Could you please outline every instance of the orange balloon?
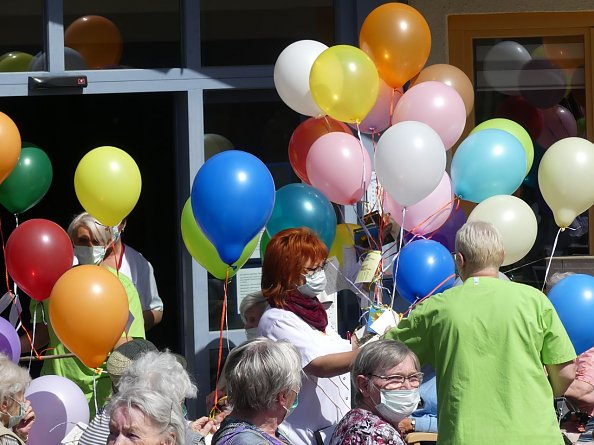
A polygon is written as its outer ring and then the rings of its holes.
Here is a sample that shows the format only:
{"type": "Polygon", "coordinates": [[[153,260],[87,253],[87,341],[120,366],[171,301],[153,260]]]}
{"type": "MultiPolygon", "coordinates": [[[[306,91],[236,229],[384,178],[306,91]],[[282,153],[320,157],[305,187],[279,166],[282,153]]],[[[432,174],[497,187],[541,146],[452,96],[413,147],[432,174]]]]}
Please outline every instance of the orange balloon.
{"type": "Polygon", "coordinates": [[[386,3],[373,10],[364,21],[360,33],[360,48],[368,54],[375,64],[382,78],[386,83],[394,88],[398,88],[402,86],[422,69],[429,55],[431,44],[431,38],[429,26],[421,14],[415,9],[405,4],[399,3],[386,3]]]}
{"type": "Polygon", "coordinates": [[[128,299],[124,288],[117,277],[107,269],[100,266],[90,265],[83,265],[72,268],[61,276],[53,287],[49,300],[49,315],[52,326],[61,342],[87,366],[91,368],[99,367],[120,338],[126,326],[129,312],[128,299]]]}
{"type": "Polygon", "coordinates": [[[0,112],[0,183],[5,180],[15,167],[18,162],[21,150],[21,139],[19,131],[14,121],[4,113],[0,112]]]}
{"type": "Polygon", "coordinates": [[[73,49],[79,52],[89,67],[93,69],[103,68],[119,64],[122,52],[122,38],[119,30],[113,22],[103,16],[91,15],[87,15],[79,18],[69,25],[64,34],[65,42],[65,46],[73,49]]]}
{"type": "Polygon", "coordinates": [[[411,82],[411,86],[428,81],[439,81],[455,89],[463,100],[465,107],[467,116],[472,112],[474,101],[474,89],[472,83],[463,71],[456,67],[448,64],[436,64],[424,68],[411,82]]]}

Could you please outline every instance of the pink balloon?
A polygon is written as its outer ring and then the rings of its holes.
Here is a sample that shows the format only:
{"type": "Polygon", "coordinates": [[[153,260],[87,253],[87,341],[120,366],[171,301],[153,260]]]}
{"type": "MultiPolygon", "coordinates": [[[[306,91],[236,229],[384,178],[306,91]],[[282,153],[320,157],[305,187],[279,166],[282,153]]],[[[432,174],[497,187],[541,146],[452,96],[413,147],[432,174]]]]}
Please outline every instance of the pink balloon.
{"type": "Polygon", "coordinates": [[[306,160],[306,167],[307,175],[312,185],[323,193],[329,200],[338,204],[349,205],[358,201],[363,195],[370,181],[372,169],[370,155],[357,138],[349,134],[338,132],[334,132],[323,135],[312,144],[306,160]]]}
{"type": "Polygon", "coordinates": [[[405,121],[417,121],[427,124],[439,135],[443,142],[446,150],[450,149],[457,141],[463,132],[466,121],[466,112],[463,100],[456,90],[441,82],[433,81],[427,81],[414,86],[407,91],[398,102],[393,117],[393,123],[405,121]]]}
{"type": "MultiPolygon", "coordinates": [[[[432,232],[440,228],[448,219],[453,207],[453,195],[451,181],[449,175],[444,172],[442,179],[434,191],[421,201],[406,208],[403,227],[407,231],[419,235],[424,235],[432,232]]],[[[387,194],[385,194],[383,203],[385,211],[390,213],[392,218],[399,224],[402,225],[402,207],[387,194]]]]}
{"type": "MultiPolygon", "coordinates": [[[[394,112],[396,105],[403,94],[403,88],[394,89],[380,79],[380,87],[377,100],[375,104],[371,110],[358,126],[361,132],[369,134],[381,132],[390,126],[391,126],[391,115],[394,112]]],[[[358,127],[354,124],[348,124],[355,129],[358,127]]]]}
{"type": "Polygon", "coordinates": [[[571,112],[566,108],[560,105],[557,105],[550,108],[542,110],[543,112],[544,124],[543,129],[536,142],[545,149],[549,147],[554,143],[564,138],[577,136],[577,123],[575,118],[571,112]]]}

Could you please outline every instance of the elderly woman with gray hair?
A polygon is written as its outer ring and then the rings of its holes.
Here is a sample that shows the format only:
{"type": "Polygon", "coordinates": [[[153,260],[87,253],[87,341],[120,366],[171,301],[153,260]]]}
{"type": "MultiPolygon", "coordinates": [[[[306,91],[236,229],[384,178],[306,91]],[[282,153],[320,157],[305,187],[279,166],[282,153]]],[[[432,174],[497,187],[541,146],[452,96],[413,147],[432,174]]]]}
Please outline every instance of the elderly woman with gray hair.
{"type": "Polygon", "coordinates": [[[282,341],[276,342],[263,337],[247,342],[234,349],[229,355],[225,375],[227,382],[228,397],[232,410],[222,423],[220,428],[212,439],[212,445],[260,445],[264,444],[283,445],[290,444],[289,440],[279,431],[279,426],[298,404],[298,395],[301,384],[301,360],[298,352],[290,343],[282,341]]]}
{"type": "Polygon", "coordinates": [[[24,393],[29,384],[31,379],[27,371],[15,364],[3,354],[0,355],[0,445],[12,445],[23,444],[27,441],[29,432],[33,425],[35,418],[35,414],[32,409],[30,403],[25,398],[24,393]]]}
{"type": "Polygon", "coordinates": [[[330,441],[331,445],[366,443],[371,444],[405,444],[398,430],[398,423],[413,413],[420,401],[419,388],[423,379],[418,359],[414,353],[400,341],[382,339],[362,347],[354,363],[351,373],[352,382],[356,389],[355,403],[356,407],[347,413],[338,424],[330,441]]]}

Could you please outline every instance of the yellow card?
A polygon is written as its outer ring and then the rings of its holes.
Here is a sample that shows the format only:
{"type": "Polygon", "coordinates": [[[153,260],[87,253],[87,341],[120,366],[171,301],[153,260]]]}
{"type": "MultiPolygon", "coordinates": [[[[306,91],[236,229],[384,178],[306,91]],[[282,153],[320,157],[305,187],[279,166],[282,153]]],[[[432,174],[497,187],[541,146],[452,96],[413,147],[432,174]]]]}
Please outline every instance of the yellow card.
{"type": "Polygon", "coordinates": [[[368,283],[372,282],[382,257],[381,251],[371,251],[367,253],[367,254],[359,271],[355,280],[355,283],[368,283]]]}

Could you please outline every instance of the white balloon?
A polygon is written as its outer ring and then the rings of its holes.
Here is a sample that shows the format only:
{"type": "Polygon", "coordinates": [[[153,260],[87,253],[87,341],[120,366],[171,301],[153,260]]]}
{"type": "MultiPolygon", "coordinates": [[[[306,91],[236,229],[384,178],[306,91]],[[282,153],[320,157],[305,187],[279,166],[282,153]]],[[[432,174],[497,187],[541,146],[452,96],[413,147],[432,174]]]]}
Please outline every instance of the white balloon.
{"type": "MultiPolygon", "coordinates": [[[[68,47],[64,47],[64,61],[66,70],[71,70],[75,71],[88,69],[87,65],[80,53],[73,49],[68,47]]],[[[47,70],[45,52],[38,52],[32,60],[30,64],[29,71],[42,71],[47,70]]]]}
{"type": "Polygon", "coordinates": [[[274,81],[277,92],[283,101],[291,108],[298,113],[308,116],[319,116],[324,114],[315,102],[312,97],[309,84],[309,77],[312,66],[314,62],[321,53],[328,48],[324,43],[311,40],[302,40],[293,43],[284,49],[279,56],[275,64],[274,71],[274,81]]]}
{"type": "Polygon", "coordinates": [[[505,266],[516,262],[523,258],[530,250],[533,246],[536,240],[538,228],[536,217],[531,207],[521,199],[514,196],[506,195],[496,195],[485,200],[478,204],[469,215],[468,221],[482,221],[491,223],[497,228],[502,237],[505,252],[503,264],[505,266]]]}
{"type": "Polygon", "coordinates": [[[483,65],[483,73],[485,80],[490,87],[504,94],[511,95],[520,95],[519,88],[520,84],[519,77],[522,69],[526,63],[533,59],[530,54],[520,43],[513,41],[503,41],[492,46],[484,56],[483,65]]]}
{"type": "Polygon", "coordinates": [[[439,135],[429,125],[415,121],[404,121],[396,124],[386,130],[377,143],[375,158],[375,167],[378,179],[388,194],[401,206],[406,207],[417,203],[430,194],[439,184],[445,171],[446,161],[446,154],[444,145],[439,135]]]}

